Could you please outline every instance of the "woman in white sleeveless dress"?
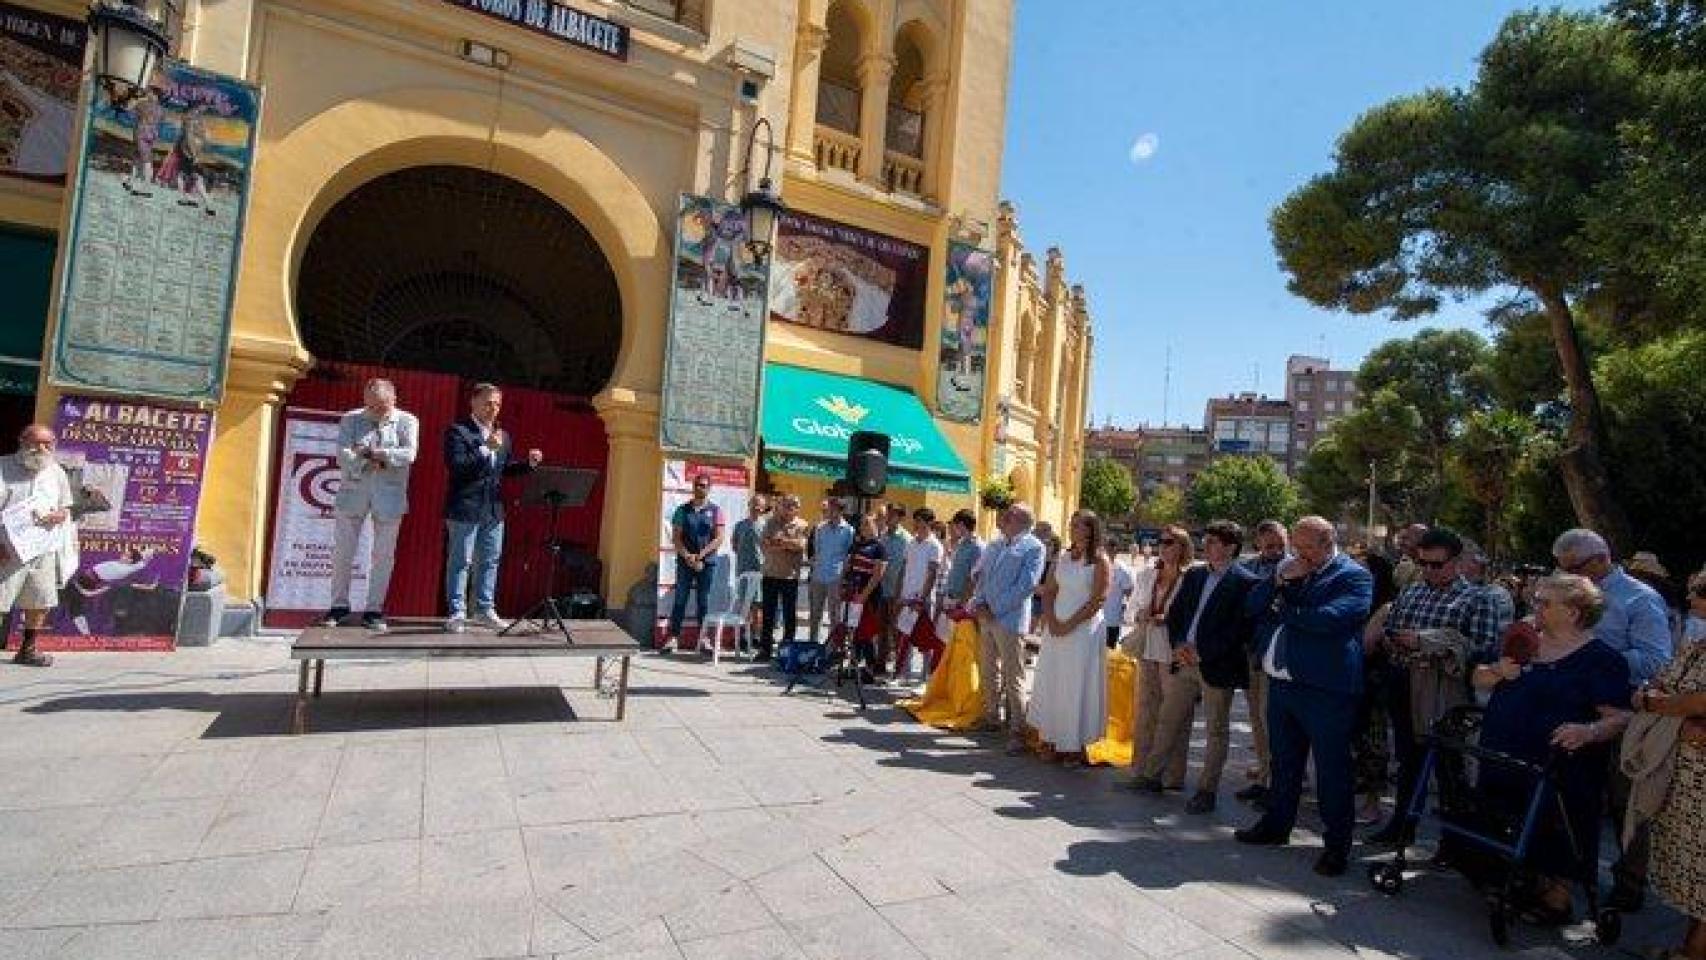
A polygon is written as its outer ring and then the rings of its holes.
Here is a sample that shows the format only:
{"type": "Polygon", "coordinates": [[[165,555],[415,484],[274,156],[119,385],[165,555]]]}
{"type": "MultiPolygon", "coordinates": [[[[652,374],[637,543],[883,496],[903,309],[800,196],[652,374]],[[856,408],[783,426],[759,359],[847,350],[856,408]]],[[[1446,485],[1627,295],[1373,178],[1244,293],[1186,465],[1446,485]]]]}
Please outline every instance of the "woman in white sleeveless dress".
{"type": "Polygon", "coordinates": [[[1103,549],[1103,522],[1091,511],[1078,511],[1069,525],[1070,550],[1061,553],[1045,586],[1041,651],[1033,683],[1028,722],[1038,732],[1041,751],[1046,759],[1060,758],[1071,765],[1082,765],[1086,746],[1103,738],[1106,727],[1106,651],[1101,611],[1111,577],[1111,563],[1103,549]]]}

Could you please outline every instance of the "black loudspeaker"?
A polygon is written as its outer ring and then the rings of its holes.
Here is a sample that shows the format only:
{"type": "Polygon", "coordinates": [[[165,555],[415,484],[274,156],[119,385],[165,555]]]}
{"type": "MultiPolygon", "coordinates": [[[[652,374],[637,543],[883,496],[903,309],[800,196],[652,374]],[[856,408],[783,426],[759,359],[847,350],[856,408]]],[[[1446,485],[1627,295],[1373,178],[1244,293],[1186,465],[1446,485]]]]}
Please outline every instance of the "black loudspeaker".
{"type": "Polygon", "coordinates": [[[852,433],[849,439],[847,470],[847,479],[859,496],[868,497],[881,496],[885,490],[891,439],[886,434],[864,431],[852,433]]]}

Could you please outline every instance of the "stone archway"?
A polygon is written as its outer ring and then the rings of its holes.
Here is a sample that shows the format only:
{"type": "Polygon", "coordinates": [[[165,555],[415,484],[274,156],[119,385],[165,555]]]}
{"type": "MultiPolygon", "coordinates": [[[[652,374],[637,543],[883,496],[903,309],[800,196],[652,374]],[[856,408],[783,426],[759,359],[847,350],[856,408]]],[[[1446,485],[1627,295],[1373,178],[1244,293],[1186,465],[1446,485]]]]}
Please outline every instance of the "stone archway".
{"type": "Polygon", "coordinates": [[[343,197],[320,219],[306,245],[298,277],[295,311],[304,345],[316,358],[457,375],[463,379],[521,385],[587,399],[598,394],[611,380],[622,338],[623,307],[614,272],[595,239],[574,216],[536,189],[502,175],[468,166],[409,167],[374,178],[343,197]]]}

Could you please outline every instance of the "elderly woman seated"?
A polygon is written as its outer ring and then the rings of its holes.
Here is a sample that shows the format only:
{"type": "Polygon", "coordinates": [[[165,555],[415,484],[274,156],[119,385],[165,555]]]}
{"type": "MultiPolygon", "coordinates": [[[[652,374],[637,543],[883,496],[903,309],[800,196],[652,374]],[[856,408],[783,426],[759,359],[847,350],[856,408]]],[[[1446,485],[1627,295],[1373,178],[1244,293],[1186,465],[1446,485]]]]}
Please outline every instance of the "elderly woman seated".
{"type": "MultiPolygon", "coordinates": [[[[1565,923],[1571,916],[1570,880],[1593,876],[1587,864],[1572,856],[1572,848],[1590,861],[1596,859],[1608,767],[1608,746],[1627,725],[1631,688],[1626,660],[1590,634],[1603,608],[1603,596],[1587,577],[1558,574],[1539,580],[1533,594],[1534,624],[1539,636],[1531,652],[1510,650],[1495,664],[1478,667],[1472,678],[1477,689],[1491,692],[1480,735],[1481,746],[1541,765],[1556,757],[1555,776],[1569,822],[1551,814],[1539,824],[1530,864],[1541,874],[1529,915],[1541,923],[1565,923]]],[[[1481,774],[1480,793],[1520,809],[1533,789],[1533,780],[1507,768],[1486,766],[1481,774]]]]}

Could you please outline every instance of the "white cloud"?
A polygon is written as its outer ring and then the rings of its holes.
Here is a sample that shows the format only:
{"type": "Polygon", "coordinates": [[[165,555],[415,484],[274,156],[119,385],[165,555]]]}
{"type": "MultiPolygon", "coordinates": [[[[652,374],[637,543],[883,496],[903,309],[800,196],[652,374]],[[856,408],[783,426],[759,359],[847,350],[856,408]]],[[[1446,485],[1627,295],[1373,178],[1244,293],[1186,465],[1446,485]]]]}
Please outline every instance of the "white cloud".
{"type": "Polygon", "coordinates": [[[1129,151],[1129,159],[1135,165],[1141,164],[1153,158],[1158,151],[1160,143],[1159,136],[1152,132],[1146,132],[1139,136],[1133,143],[1129,151]]]}

